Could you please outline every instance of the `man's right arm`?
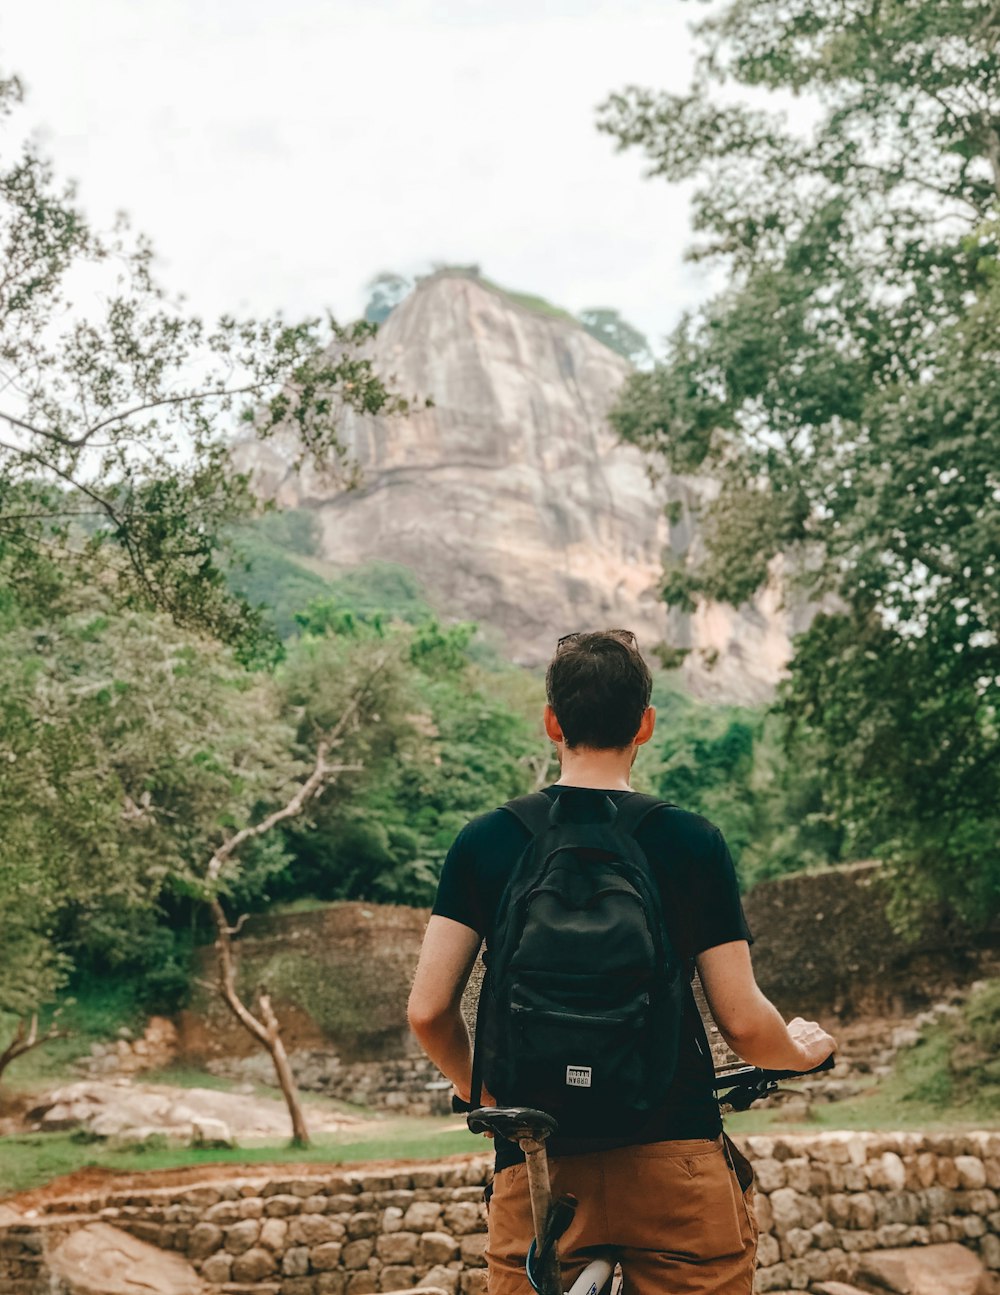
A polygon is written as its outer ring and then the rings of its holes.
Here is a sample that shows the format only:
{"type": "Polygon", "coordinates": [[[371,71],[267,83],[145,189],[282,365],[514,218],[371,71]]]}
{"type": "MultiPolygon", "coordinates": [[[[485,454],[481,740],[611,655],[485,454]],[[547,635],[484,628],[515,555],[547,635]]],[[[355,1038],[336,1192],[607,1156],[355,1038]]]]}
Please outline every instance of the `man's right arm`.
{"type": "Polygon", "coordinates": [[[817,1023],[797,1017],[786,1025],[779,1012],[758,987],[753,971],[748,944],[744,939],[709,948],[698,955],[696,960],[699,974],[711,1012],[725,1041],[736,1054],[750,1064],[769,1069],[806,1071],[814,1068],[836,1050],[836,1042],[817,1023]]]}

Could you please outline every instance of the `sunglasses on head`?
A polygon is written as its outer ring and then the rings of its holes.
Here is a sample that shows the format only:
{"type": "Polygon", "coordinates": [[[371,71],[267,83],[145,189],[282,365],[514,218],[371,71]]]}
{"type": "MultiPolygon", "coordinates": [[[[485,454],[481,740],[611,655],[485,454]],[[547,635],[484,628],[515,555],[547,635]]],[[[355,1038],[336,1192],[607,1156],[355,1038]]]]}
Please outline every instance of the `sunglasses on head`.
{"type": "MultiPolygon", "coordinates": [[[[596,632],[606,636],[615,638],[627,645],[635,646],[636,640],[634,633],[630,630],[617,628],[596,632]]],[[[595,632],[591,631],[578,631],[562,636],[557,643],[557,651],[561,649],[566,645],[577,641],[595,632]]]]}

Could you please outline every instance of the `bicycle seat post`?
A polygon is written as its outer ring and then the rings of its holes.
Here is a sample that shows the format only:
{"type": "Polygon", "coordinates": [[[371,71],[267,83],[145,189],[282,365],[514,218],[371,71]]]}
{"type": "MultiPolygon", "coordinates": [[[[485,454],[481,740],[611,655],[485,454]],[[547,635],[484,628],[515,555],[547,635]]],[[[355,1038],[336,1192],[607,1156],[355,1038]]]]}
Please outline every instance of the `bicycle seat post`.
{"type": "MultiPolygon", "coordinates": [[[[535,1233],[538,1246],[541,1247],[552,1202],[550,1177],[544,1138],[537,1140],[528,1136],[519,1140],[519,1146],[525,1156],[526,1170],[535,1233]]],[[[561,1288],[557,1285],[553,1288],[561,1294],[561,1288]]]]}
{"type": "MultiPolygon", "coordinates": [[[[466,1120],[473,1133],[489,1132],[515,1142],[524,1154],[537,1249],[542,1249],[552,1204],[551,1187],[545,1141],[557,1128],[556,1121],[546,1113],[528,1108],[485,1107],[471,1112],[466,1120]]],[[[561,1276],[556,1248],[552,1245],[540,1276],[543,1295],[562,1295],[561,1276]]]]}

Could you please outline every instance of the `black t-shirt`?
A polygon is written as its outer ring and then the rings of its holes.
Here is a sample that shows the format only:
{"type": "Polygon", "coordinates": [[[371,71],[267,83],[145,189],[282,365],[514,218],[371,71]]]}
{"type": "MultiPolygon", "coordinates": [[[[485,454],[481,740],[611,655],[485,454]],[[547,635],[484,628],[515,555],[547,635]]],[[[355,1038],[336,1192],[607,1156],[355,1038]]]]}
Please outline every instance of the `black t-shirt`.
{"type": "MultiPolygon", "coordinates": [[[[733,861],[721,832],[705,818],[673,806],[663,806],[646,816],[635,837],[651,864],[660,888],[665,922],[673,947],[694,972],[694,957],[709,948],[742,939],[752,942],[740,900],[733,861]]],[[[446,857],[432,913],[465,924],[484,938],[489,949],[501,895],[529,839],[527,830],[511,813],[498,809],[472,820],[459,834],[446,857]]],[[[676,1073],[663,1103],[633,1142],[715,1137],[721,1131],[721,1118],[712,1088],[713,1062],[700,1016],[689,984],[685,997],[680,1050],[676,1073]]],[[[572,1141],[555,1138],[549,1144],[552,1155],[570,1154],[621,1145],[621,1141],[600,1140],[572,1141]]],[[[497,1138],[497,1170],[524,1159],[516,1145],[497,1138]]],[[[554,785],[543,790],[554,800],[564,788],[554,785]]],[[[617,802],[633,793],[622,791],[607,791],[617,802]]]]}

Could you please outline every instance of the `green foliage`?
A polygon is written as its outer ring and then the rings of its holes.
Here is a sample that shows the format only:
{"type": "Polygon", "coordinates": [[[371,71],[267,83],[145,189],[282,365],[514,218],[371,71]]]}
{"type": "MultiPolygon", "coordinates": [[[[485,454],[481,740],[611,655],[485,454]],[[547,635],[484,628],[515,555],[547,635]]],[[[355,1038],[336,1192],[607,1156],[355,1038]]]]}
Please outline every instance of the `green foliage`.
{"type": "Polygon", "coordinates": [[[643,771],[653,792],[711,820],[721,829],[737,863],[742,886],[750,888],[759,880],[808,867],[826,866],[843,860],[852,845],[823,804],[824,772],[813,751],[803,749],[797,762],[788,761],[780,739],[778,718],[763,710],[701,702],[660,682],[654,691],[657,725],[653,741],[654,764],[643,771]]]}
{"type": "MultiPolygon", "coordinates": [[[[45,607],[45,587],[52,582],[97,583],[124,606],[167,612],[176,623],[239,645],[248,660],[266,650],[258,621],[248,606],[231,595],[221,554],[229,525],[255,508],[246,478],[233,471],[228,446],[234,418],[261,440],[292,429],[304,459],[349,476],[352,469],[337,430],[345,407],[368,414],[401,411],[406,405],[380,382],[364,349],[375,329],[366,321],[344,328],[332,318],[241,320],[226,315],[212,325],[190,314],[153,278],[154,250],[121,219],[108,233],[94,230],[78,206],[72,186],[59,186],[49,162],[30,143],[18,149],[14,138],[0,173],[0,247],[5,271],[0,289],[0,360],[4,381],[0,422],[8,431],[0,443],[0,568],[26,606],[30,593],[45,607]]],[[[0,122],[9,135],[22,88],[16,79],[0,79],[0,122]]]]}
{"type": "Polygon", "coordinates": [[[229,825],[252,819],[259,805],[300,768],[293,726],[280,714],[280,695],[268,676],[248,673],[225,648],[186,637],[166,615],[110,610],[94,593],[80,592],[75,605],[54,606],[42,624],[34,611],[20,615],[9,605],[5,634],[0,634],[0,710],[3,734],[0,809],[6,825],[0,855],[0,886],[11,888],[4,898],[6,940],[0,964],[0,1008],[23,1015],[51,999],[74,963],[79,967],[143,976],[148,1007],[173,1005],[186,982],[185,934],[164,928],[166,896],[173,893],[197,894],[199,873],[229,825]]]}
{"type": "Polygon", "coordinates": [[[319,693],[328,696],[343,677],[343,656],[351,650],[363,658],[375,650],[391,653],[392,671],[383,675],[375,707],[380,719],[368,735],[361,755],[366,769],[363,783],[344,782],[344,795],[316,807],[305,830],[297,826],[290,835],[295,864],[269,888],[270,897],[281,902],[307,894],[324,899],[356,899],[423,904],[431,901],[445,852],[465,820],[528,788],[537,741],[527,716],[511,710],[494,676],[471,663],[468,654],[473,626],[442,627],[432,620],[410,629],[344,616],[329,620],[290,651],[285,673],[296,680],[293,700],[298,704],[319,693]]]}
{"type": "Polygon", "coordinates": [[[331,579],[332,597],[340,600],[358,615],[371,617],[380,614],[387,620],[397,620],[415,624],[432,619],[433,612],[417,579],[407,568],[385,560],[372,560],[331,579]]]}
{"type": "Polygon", "coordinates": [[[605,307],[581,311],[579,321],[588,333],[633,364],[643,364],[652,358],[648,340],[640,331],[623,319],[617,310],[605,307]]]}
{"type": "Polygon", "coordinates": [[[228,578],[237,595],[258,610],[263,623],[270,626],[279,639],[284,640],[296,632],[298,614],[314,600],[328,598],[330,594],[329,581],[305,564],[293,553],[250,531],[245,530],[233,540],[236,559],[230,568],[228,578]]]}
{"type": "Polygon", "coordinates": [[[1000,625],[996,463],[1000,460],[1000,381],[994,355],[1000,312],[998,197],[1000,185],[999,69],[992,12],[985,3],[920,6],[742,0],[722,5],[697,25],[703,51],[690,93],[676,96],[632,88],[608,100],[600,124],[624,147],[639,147],[670,182],[694,180],[695,258],[715,258],[731,272],[728,288],[674,331],[664,362],[630,380],[614,420],[624,438],[662,455],[674,470],[712,475],[722,489],[702,515],[704,544],[668,582],[667,595],[681,605],[700,595],[741,603],[760,587],[776,554],[786,554],[797,594],[825,600],[826,611],[798,641],[783,701],[793,759],[808,750],[828,771],[822,812],[834,815],[844,836],[878,850],[896,868],[898,920],[911,921],[943,898],[974,922],[989,917],[1000,901],[1000,868],[995,847],[1000,799],[1000,625]],[[722,84],[818,94],[821,115],[809,131],[718,92],[722,84]]]}
{"type": "Polygon", "coordinates": [[[367,287],[371,295],[365,309],[364,316],[365,320],[376,325],[382,324],[392,311],[412,290],[413,284],[411,280],[395,272],[383,272],[376,276],[368,283],[367,287]]]}
{"type": "Polygon", "coordinates": [[[925,1028],[914,1048],[902,1054],[897,1067],[904,1102],[934,1104],[940,1107],[975,1107],[996,1112],[1000,1105],[1000,980],[981,983],[957,1012],[925,1028]]]}
{"type": "Polygon", "coordinates": [[[956,1036],[957,1046],[952,1054],[952,1065],[964,1090],[977,1089],[984,1100],[992,1096],[995,1103],[1000,1107],[1000,981],[994,980],[983,985],[974,993],[966,1007],[956,1036]]]}
{"type": "Polygon", "coordinates": [[[230,531],[230,540],[234,556],[228,570],[228,581],[235,594],[255,609],[263,624],[283,640],[312,627],[310,617],[329,615],[336,609],[365,619],[380,616],[388,622],[395,619],[416,623],[433,615],[416,578],[404,566],[376,559],[344,572],[317,557],[318,538],[315,514],[304,510],[268,511],[230,531]]]}

